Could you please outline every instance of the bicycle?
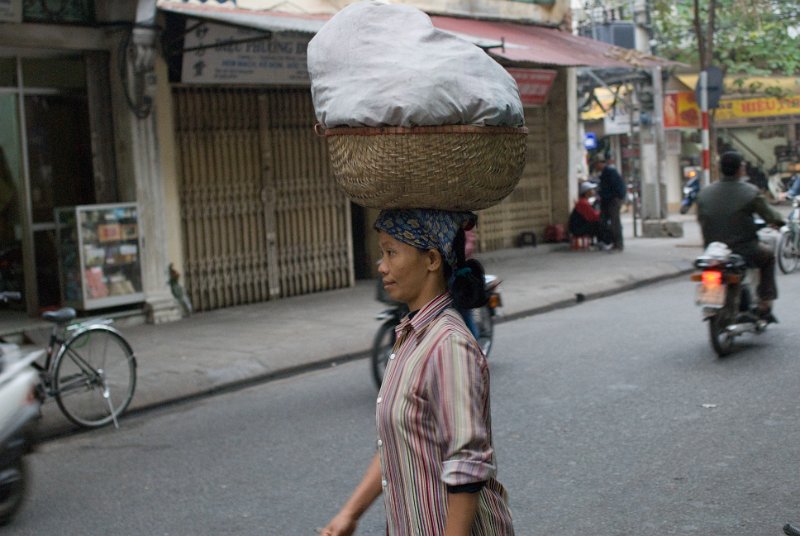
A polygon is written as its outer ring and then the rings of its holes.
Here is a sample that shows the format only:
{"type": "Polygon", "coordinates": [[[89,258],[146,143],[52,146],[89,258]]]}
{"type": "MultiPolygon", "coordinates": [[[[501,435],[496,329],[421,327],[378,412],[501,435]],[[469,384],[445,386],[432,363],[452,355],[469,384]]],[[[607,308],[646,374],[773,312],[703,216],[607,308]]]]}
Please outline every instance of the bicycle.
{"type": "MultiPolygon", "coordinates": [[[[84,428],[99,428],[112,422],[118,428],[118,418],[128,407],[133,398],[136,385],[137,364],[132,349],[121,333],[111,326],[114,320],[102,318],[73,323],[78,314],[70,307],[42,314],[43,319],[53,324],[45,354],[44,364],[35,362],[31,365],[40,372],[39,398],[43,403],[46,398],[54,398],[60,410],[72,422],[84,428]]],[[[0,300],[19,299],[19,293],[0,292],[0,300]]]]}
{"type": "Polygon", "coordinates": [[[800,265],[800,196],[795,196],[792,201],[793,208],[787,219],[787,223],[781,230],[781,235],[777,247],[777,259],[780,270],[786,274],[794,272],[800,265]]]}

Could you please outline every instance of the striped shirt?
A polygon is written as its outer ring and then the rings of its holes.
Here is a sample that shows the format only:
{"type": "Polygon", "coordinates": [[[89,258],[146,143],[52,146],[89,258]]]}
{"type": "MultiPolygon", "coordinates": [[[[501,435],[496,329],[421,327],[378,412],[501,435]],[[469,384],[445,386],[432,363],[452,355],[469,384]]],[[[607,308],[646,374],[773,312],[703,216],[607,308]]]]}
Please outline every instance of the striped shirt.
{"type": "Polygon", "coordinates": [[[396,327],[397,341],[385,371],[384,380],[377,399],[376,415],[384,501],[387,517],[387,534],[391,536],[439,536],[445,531],[448,487],[485,482],[479,493],[478,509],[471,532],[471,536],[509,536],[514,534],[505,488],[495,480],[496,468],[491,436],[489,396],[489,372],[485,358],[446,293],[426,305],[411,318],[407,317],[396,327]]]}

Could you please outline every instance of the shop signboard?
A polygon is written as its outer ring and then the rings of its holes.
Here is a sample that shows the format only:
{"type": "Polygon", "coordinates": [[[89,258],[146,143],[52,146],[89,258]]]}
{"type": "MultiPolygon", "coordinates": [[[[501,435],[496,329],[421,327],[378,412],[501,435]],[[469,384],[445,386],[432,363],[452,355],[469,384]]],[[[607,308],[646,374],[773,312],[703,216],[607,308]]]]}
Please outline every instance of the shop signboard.
{"type": "MultiPolygon", "coordinates": [[[[186,84],[248,84],[271,85],[309,85],[306,51],[310,36],[272,32],[271,37],[262,31],[206,23],[198,26],[185,37],[181,80],[186,84]]],[[[188,19],[187,28],[194,26],[199,21],[188,19]]]]}
{"type": "Polygon", "coordinates": [[[523,106],[544,106],[547,101],[548,95],[557,74],[556,70],[538,69],[509,68],[508,71],[516,81],[519,89],[520,96],[523,106]]]}
{"type": "Polygon", "coordinates": [[[629,134],[631,131],[631,117],[624,105],[618,105],[611,110],[603,117],[604,127],[604,133],[607,135],[612,135],[629,134]]]}
{"type": "Polygon", "coordinates": [[[9,22],[18,23],[22,22],[22,0],[0,0],[0,22],[9,22]]]}
{"type": "Polygon", "coordinates": [[[771,117],[793,115],[800,115],[800,95],[796,95],[783,98],[768,97],[744,99],[722,100],[716,113],[715,119],[718,121],[725,121],[729,120],[771,117]]]}
{"type": "MultiPolygon", "coordinates": [[[[715,113],[715,123],[721,124],[784,116],[800,116],[800,95],[795,95],[782,98],[766,97],[735,99],[721,99],[715,113]]],[[[700,111],[693,93],[687,92],[667,93],[664,98],[664,128],[686,128],[695,129],[700,128],[700,111]]]]}

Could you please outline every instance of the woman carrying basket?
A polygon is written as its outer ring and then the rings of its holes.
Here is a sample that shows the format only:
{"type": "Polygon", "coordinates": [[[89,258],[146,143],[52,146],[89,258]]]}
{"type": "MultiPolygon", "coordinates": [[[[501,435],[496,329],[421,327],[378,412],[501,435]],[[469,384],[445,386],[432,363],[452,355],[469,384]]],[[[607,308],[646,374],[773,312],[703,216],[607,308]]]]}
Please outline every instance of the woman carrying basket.
{"type": "Polygon", "coordinates": [[[397,327],[397,341],[390,358],[376,405],[377,453],[353,494],[321,533],[325,536],[353,535],[359,518],[382,493],[387,517],[387,534],[394,536],[481,536],[514,534],[505,488],[495,479],[496,467],[491,431],[488,364],[456,308],[474,308],[485,304],[484,270],[476,260],[465,260],[465,230],[474,226],[477,217],[472,213],[423,209],[382,211],[375,223],[382,255],[379,269],[385,289],[392,299],[408,304],[410,312],[397,327]]]}

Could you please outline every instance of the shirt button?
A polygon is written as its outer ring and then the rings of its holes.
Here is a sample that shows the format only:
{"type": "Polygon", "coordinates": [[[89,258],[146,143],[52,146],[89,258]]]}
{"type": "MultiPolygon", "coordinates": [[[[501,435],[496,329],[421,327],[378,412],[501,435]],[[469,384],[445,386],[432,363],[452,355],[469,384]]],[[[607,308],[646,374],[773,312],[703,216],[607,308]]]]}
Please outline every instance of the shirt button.
{"type": "Polygon", "coordinates": [[[397,354],[393,353],[388,357],[392,360],[395,359],[396,355],[397,354]]]}
{"type": "Polygon", "coordinates": [[[382,440],[378,439],[377,442],[378,447],[381,447],[383,444],[382,440]]]}
{"type": "Polygon", "coordinates": [[[386,479],[382,479],[381,484],[383,488],[387,487],[388,483],[386,479]]]}
{"type": "Polygon", "coordinates": [[[377,403],[381,403],[382,401],[382,397],[378,397],[377,399],[377,403]]]}

